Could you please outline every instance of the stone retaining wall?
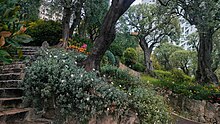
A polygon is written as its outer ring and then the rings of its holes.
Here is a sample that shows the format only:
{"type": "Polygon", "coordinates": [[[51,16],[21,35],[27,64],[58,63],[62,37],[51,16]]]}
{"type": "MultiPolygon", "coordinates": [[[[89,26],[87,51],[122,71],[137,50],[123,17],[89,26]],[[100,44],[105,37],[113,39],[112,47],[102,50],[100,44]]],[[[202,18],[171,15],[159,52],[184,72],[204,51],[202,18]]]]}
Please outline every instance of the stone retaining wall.
{"type": "Polygon", "coordinates": [[[165,96],[166,100],[171,107],[172,107],[175,112],[179,113],[187,118],[203,123],[210,124],[220,124],[220,104],[217,103],[213,104],[207,101],[203,100],[196,100],[190,99],[185,96],[172,93],[172,91],[164,91],[162,94],[165,96]]]}

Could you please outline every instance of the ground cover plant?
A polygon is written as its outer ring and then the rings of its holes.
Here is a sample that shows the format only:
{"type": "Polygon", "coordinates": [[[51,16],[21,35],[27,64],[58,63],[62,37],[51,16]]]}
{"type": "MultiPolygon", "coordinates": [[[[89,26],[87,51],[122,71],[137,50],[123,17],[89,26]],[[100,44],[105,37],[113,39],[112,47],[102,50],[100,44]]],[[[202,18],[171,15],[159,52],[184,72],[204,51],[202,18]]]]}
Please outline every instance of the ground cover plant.
{"type": "MultiPolygon", "coordinates": [[[[202,85],[193,82],[194,79],[189,77],[186,75],[182,75],[179,73],[175,73],[178,71],[168,72],[170,71],[155,70],[156,76],[156,78],[144,75],[143,74],[141,78],[145,83],[153,85],[155,88],[159,88],[158,87],[166,90],[170,90],[174,93],[183,95],[188,97],[189,98],[199,100],[208,100],[213,103],[220,103],[220,99],[219,97],[220,91],[219,87],[217,87],[213,85],[202,85]]],[[[184,74],[183,72],[182,74],[184,74]]]]}

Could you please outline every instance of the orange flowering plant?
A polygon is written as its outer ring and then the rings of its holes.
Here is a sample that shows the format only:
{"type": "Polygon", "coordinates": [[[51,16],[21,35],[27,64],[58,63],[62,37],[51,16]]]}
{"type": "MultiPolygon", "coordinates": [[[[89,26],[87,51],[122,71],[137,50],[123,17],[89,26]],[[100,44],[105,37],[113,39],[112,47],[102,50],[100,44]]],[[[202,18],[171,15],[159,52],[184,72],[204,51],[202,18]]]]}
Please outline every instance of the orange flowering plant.
{"type": "Polygon", "coordinates": [[[80,47],[73,45],[71,45],[67,48],[69,49],[73,49],[77,51],[85,54],[89,54],[89,52],[87,52],[87,44],[84,44],[80,47]]]}
{"type": "Polygon", "coordinates": [[[90,39],[86,38],[83,38],[79,36],[76,34],[68,41],[69,46],[68,49],[73,49],[79,52],[86,54],[90,54],[90,52],[92,45],[92,41],[91,43],[90,39]]]}

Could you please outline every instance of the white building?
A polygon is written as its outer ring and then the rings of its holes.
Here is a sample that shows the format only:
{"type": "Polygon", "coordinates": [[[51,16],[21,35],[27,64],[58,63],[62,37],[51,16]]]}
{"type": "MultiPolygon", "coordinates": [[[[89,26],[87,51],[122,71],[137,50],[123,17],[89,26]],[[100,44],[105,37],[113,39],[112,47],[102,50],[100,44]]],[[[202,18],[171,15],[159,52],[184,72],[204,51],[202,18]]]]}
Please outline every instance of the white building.
{"type": "Polygon", "coordinates": [[[141,3],[156,4],[156,0],[142,0],[141,3]]]}
{"type": "Polygon", "coordinates": [[[187,37],[191,34],[197,31],[196,27],[194,26],[196,25],[192,25],[182,17],[178,18],[180,19],[181,33],[180,42],[180,46],[182,46],[186,49],[188,49],[187,41],[187,37]]]}

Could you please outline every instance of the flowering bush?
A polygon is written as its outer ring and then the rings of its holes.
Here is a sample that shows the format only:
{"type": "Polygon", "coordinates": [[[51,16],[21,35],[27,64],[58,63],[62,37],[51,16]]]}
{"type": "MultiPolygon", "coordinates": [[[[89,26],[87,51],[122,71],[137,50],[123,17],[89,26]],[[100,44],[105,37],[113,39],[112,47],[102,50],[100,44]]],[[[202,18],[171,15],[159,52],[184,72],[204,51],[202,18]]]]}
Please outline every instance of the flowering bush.
{"type": "Polygon", "coordinates": [[[37,58],[37,60],[31,64],[31,66],[26,69],[26,75],[22,84],[22,89],[24,87],[26,98],[34,101],[34,106],[41,110],[43,109],[47,111],[51,107],[55,109],[57,117],[67,118],[68,116],[72,116],[81,123],[84,123],[93,117],[108,113],[111,114],[116,113],[120,115],[126,110],[127,105],[128,101],[126,93],[114,87],[110,84],[106,83],[102,77],[98,77],[95,71],[90,72],[86,72],[83,67],[77,67],[77,62],[85,58],[85,55],[74,51],[66,52],[55,49],[57,50],[47,51],[43,54],[37,58]]]}
{"type": "MultiPolygon", "coordinates": [[[[69,117],[73,117],[81,123],[86,123],[90,118],[95,117],[99,117],[103,114],[114,114],[122,116],[130,110],[134,111],[140,119],[141,123],[146,124],[150,123],[165,124],[169,120],[168,116],[168,112],[165,105],[160,97],[156,96],[152,89],[146,88],[138,84],[135,86],[130,86],[125,89],[119,86],[120,85],[126,86],[131,84],[138,83],[134,80],[128,80],[126,79],[131,75],[125,74],[127,72],[118,72],[118,74],[113,71],[107,71],[110,75],[114,77],[114,74],[117,74],[118,79],[124,80],[128,84],[116,84],[107,83],[103,77],[98,77],[95,70],[91,72],[87,72],[81,67],[77,67],[77,62],[85,59],[86,55],[80,53],[75,51],[65,52],[61,50],[55,50],[50,51],[46,50],[40,54],[36,61],[31,64],[26,70],[26,75],[23,82],[21,86],[25,92],[26,99],[30,99],[33,103],[34,107],[38,108],[38,109],[47,111],[51,109],[51,108],[55,110],[54,113],[57,119],[63,121],[69,117]],[[123,78],[126,75],[127,78],[123,78]],[[142,87],[140,89],[137,87],[142,87]]],[[[123,81],[119,82],[123,83],[123,81]]]]}
{"type": "Polygon", "coordinates": [[[132,76],[126,71],[121,70],[118,68],[114,66],[107,65],[101,68],[101,74],[106,76],[107,77],[109,82],[115,86],[123,90],[128,94],[129,104],[129,108],[132,108],[133,111],[136,111],[136,113],[139,119],[140,119],[140,123],[145,124],[169,124],[170,118],[170,114],[167,108],[167,106],[164,102],[162,97],[158,96],[148,85],[147,87],[143,84],[142,84],[140,80],[132,76]]]}
{"type": "Polygon", "coordinates": [[[101,74],[106,76],[106,77],[110,83],[115,84],[113,85],[122,89],[127,90],[130,88],[133,88],[138,86],[139,84],[140,86],[140,80],[137,80],[139,79],[132,76],[126,71],[124,71],[115,66],[107,65],[106,65],[101,68],[101,74]]]}
{"type": "Polygon", "coordinates": [[[130,97],[129,99],[131,100],[130,102],[130,106],[136,110],[141,124],[170,124],[171,118],[168,108],[164,101],[162,97],[157,95],[156,94],[152,89],[144,87],[137,87],[139,88],[135,88],[128,91],[128,93],[130,97]]]}

